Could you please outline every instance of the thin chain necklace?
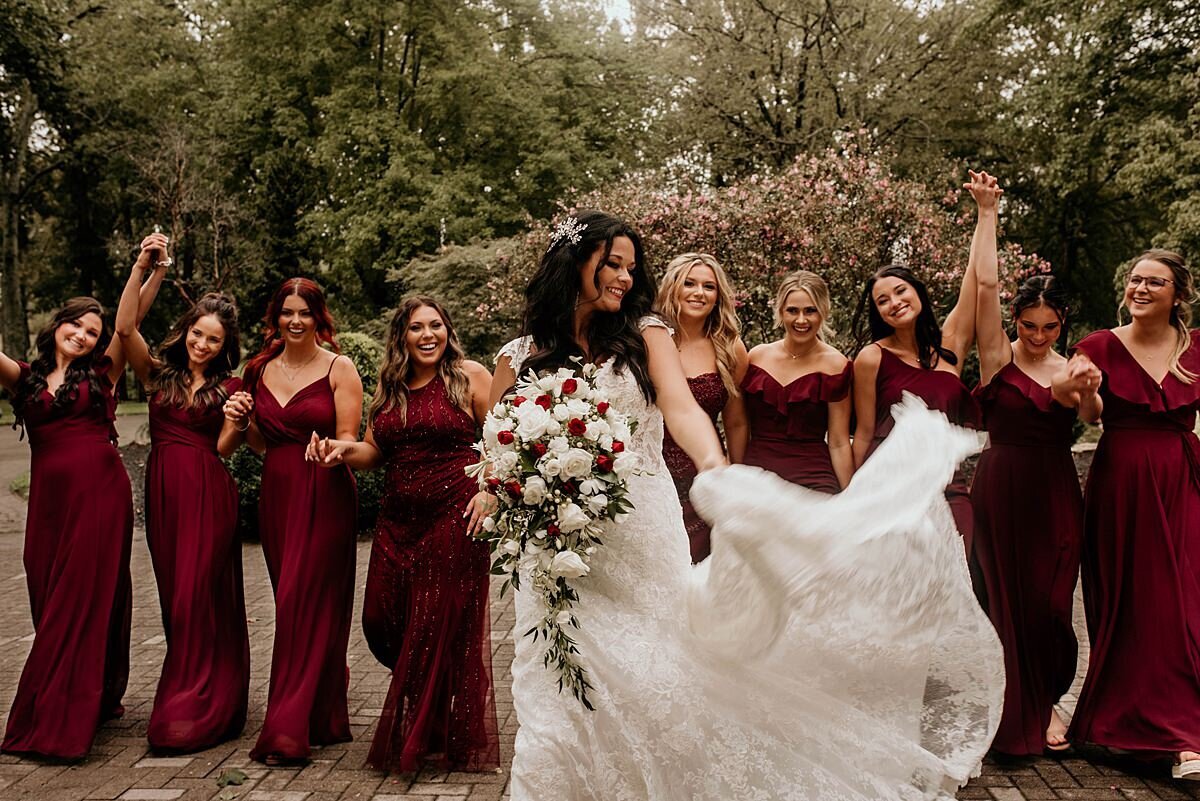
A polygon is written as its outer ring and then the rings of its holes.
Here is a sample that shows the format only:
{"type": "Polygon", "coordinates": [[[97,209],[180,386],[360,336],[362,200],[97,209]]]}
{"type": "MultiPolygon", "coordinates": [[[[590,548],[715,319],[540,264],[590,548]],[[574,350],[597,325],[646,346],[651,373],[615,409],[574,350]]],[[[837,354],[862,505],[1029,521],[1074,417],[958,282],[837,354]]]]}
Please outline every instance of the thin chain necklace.
{"type": "Polygon", "coordinates": [[[292,368],[289,375],[289,367],[285,366],[282,355],[277,359],[277,363],[284,375],[290,383],[294,383],[295,379],[299,372],[313,362],[320,352],[319,347],[309,359],[298,367],[292,368]]]}

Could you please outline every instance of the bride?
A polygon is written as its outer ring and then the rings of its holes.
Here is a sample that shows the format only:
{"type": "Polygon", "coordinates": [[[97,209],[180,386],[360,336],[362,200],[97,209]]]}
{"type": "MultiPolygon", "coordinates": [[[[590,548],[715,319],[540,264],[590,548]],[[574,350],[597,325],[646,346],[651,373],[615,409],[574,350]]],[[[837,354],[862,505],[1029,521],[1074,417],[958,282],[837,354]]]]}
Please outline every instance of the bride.
{"type": "Polygon", "coordinates": [[[511,775],[513,801],[601,801],[834,799],[949,799],[977,770],[998,723],[1003,687],[1001,647],[972,593],[954,523],[941,493],[959,460],[974,449],[974,439],[911,399],[896,407],[897,428],[839,496],[811,492],[757,469],[727,465],[715,430],[690,393],[668,328],[650,313],[654,293],[638,234],[618,217],[584,210],[560,224],[526,292],[525,335],[500,349],[493,384],[493,404],[513,386],[518,373],[557,369],[576,356],[600,365],[595,383],[637,426],[628,448],[640,457],[644,472],[628,480],[633,513],[609,532],[578,587],[576,642],[591,685],[592,712],[557,685],[556,675],[544,666],[545,642],[520,635],[541,620],[540,600],[525,581],[515,599],[517,636],[512,691],[519,724],[511,775]],[[665,417],[676,440],[702,471],[692,492],[698,510],[714,524],[711,558],[692,568],[678,500],[660,452],[665,417]]]}

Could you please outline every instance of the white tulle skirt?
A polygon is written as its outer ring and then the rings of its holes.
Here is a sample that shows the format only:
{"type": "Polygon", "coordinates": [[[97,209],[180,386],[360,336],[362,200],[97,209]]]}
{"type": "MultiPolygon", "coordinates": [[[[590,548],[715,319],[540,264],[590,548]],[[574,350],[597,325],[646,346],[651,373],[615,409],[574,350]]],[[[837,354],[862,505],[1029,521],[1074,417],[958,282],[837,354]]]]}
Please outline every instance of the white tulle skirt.
{"type": "Polygon", "coordinates": [[[693,570],[668,477],[645,477],[630,489],[638,510],[606,543],[605,554],[580,588],[578,643],[593,686],[594,712],[558,691],[554,676],[542,664],[543,647],[521,635],[539,615],[536,598],[517,593],[517,651],[513,667],[513,696],[520,725],[512,770],[513,801],[804,799],[946,799],[977,770],[997,727],[1004,690],[1001,646],[972,593],[960,539],[942,493],[958,462],[977,447],[975,438],[911,397],[894,409],[897,427],[841,495],[831,496],[797,487],[761,469],[736,466],[700,475],[691,491],[697,510],[713,523],[713,555],[693,570]]]}

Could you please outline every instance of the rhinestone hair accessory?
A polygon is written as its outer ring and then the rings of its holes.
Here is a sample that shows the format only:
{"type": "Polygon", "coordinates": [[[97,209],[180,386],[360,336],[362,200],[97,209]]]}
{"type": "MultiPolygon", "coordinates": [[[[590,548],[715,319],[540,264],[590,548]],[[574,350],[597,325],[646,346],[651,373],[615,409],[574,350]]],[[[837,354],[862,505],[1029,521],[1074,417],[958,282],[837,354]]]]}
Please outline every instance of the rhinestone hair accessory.
{"type": "Polygon", "coordinates": [[[561,242],[565,241],[573,245],[579,244],[581,240],[581,235],[587,226],[572,216],[568,216],[559,222],[552,233],[547,253],[561,242]]]}

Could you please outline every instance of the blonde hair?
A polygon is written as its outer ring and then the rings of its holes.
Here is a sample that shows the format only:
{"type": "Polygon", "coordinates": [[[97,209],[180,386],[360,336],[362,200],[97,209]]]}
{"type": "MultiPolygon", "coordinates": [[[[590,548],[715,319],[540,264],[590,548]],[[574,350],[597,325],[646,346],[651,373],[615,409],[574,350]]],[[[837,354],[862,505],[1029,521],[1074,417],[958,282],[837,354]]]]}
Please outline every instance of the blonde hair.
{"type": "MultiPolygon", "coordinates": [[[[1186,384],[1191,384],[1200,377],[1183,367],[1180,363],[1181,356],[1191,345],[1190,325],[1192,318],[1192,304],[1198,301],[1194,278],[1182,255],[1173,251],[1162,249],[1150,249],[1133,259],[1125,271],[1127,277],[1138,263],[1144,260],[1156,262],[1165,266],[1171,271],[1177,304],[1172,309],[1170,321],[1172,326],[1176,331],[1176,343],[1168,362],[1168,372],[1186,384]]],[[[1125,306],[1124,295],[1118,309],[1118,317],[1125,306]]]]}
{"type": "Polygon", "coordinates": [[[831,312],[831,302],[828,287],[824,280],[815,273],[805,270],[801,270],[786,275],[782,281],[777,292],[773,309],[775,327],[780,329],[783,325],[782,315],[788,296],[795,291],[803,291],[807,293],[821,316],[821,326],[816,335],[824,342],[836,334],[828,322],[831,312]]]}
{"type": "Polygon", "coordinates": [[[470,380],[463,368],[465,356],[448,313],[438,301],[429,296],[415,295],[402,300],[392,318],[389,328],[375,395],[368,412],[368,425],[372,425],[379,414],[395,409],[399,411],[401,421],[405,421],[409,394],[407,383],[411,370],[411,359],[406,343],[406,334],[410,318],[414,312],[423,307],[428,307],[437,312],[446,328],[446,347],[436,372],[442,379],[451,403],[468,414],[472,411],[470,380]]]}
{"type": "Polygon", "coordinates": [[[702,265],[710,268],[716,278],[717,290],[717,300],[704,325],[704,335],[712,341],[716,356],[717,372],[730,396],[739,397],[740,391],[735,376],[737,363],[740,323],[734,307],[733,288],[724,269],[711,254],[688,252],[675,257],[668,265],[659,285],[655,308],[665,319],[667,323],[678,330],[680,305],[679,296],[685,280],[693,267],[702,265]]]}

